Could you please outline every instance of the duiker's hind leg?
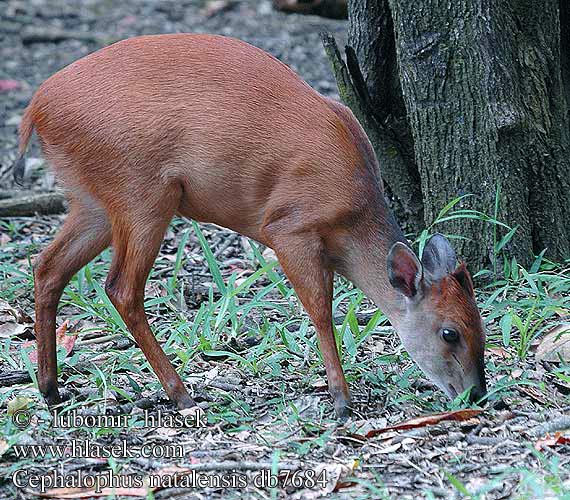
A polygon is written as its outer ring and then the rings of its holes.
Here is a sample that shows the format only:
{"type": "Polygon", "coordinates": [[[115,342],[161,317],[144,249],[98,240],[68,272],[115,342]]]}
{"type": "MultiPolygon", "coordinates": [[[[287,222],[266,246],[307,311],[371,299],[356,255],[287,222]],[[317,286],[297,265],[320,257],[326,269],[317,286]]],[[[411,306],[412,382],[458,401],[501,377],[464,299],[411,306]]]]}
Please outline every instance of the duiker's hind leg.
{"type": "Polygon", "coordinates": [[[36,310],[35,327],[38,350],[38,386],[48,403],[52,405],[60,402],[57,384],[56,333],[56,315],[58,303],[65,287],[74,274],[109,245],[111,233],[109,221],[103,209],[98,206],[72,201],[70,212],[55,239],[40,255],[35,265],[34,278],[35,312],[36,310]]]}
{"type": "Polygon", "coordinates": [[[180,187],[170,187],[165,194],[153,192],[154,199],[137,198],[137,206],[127,204],[116,211],[117,215],[112,218],[113,248],[114,254],[105,289],[107,294],[119,313],[159,379],[170,399],[174,401],[179,408],[189,408],[195,405],[179,376],[150,329],[144,309],[144,293],[146,280],[158,253],[167,227],[179,204],[182,192],[180,187]]]}

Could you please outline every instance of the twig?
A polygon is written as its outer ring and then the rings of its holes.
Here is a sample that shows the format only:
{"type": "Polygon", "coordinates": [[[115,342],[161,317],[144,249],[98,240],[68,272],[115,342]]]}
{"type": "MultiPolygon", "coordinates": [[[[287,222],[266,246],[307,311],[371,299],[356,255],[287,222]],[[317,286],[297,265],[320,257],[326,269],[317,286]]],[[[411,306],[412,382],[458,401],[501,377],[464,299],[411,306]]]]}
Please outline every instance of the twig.
{"type": "MultiPolygon", "coordinates": [[[[224,461],[222,462],[212,462],[192,464],[186,464],[182,466],[184,470],[178,473],[182,474],[192,471],[232,471],[236,470],[247,471],[254,471],[270,469],[275,465],[271,462],[245,461],[224,461]]],[[[134,462],[144,467],[150,465],[155,468],[163,468],[168,466],[156,461],[148,461],[141,459],[135,459],[134,462]]],[[[279,470],[297,470],[301,468],[301,464],[297,463],[278,463],[275,467],[279,470]]]]}
{"type": "Polygon", "coordinates": [[[65,204],[65,197],[59,193],[47,193],[43,194],[36,194],[0,200],[0,217],[23,216],[33,216],[36,214],[43,214],[43,215],[64,213],[66,209],[65,204]]]}
{"type": "Polygon", "coordinates": [[[106,36],[88,32],[53,29],[53,28],[48,29],[33,27],[24,30],[22,34],[22,42],[24,45],[28,45],[36,43],[58,43],[67,40],[76,40],[104,45],[112,43],[115,39],[106,36]]]}
{"type": "Polygon", "coordinates": [[[562,416],[549,422],[547,422],[534,428],[533,431],[535,436],[541,436],[547,433],[549,433],[567,429],[570,428],[570,416],[562,416]]]}
{"type": "Polygon", "coordinates": [[[468,444],[473,444],[489,446],[495,446],[512,445],[513,441],[507,438],[501,437],[493,437],[479,436],[468,434],[465,439],[468,444]]]}
{"type": "Polygon", "coordinates": [[[232,244],[234,240],[236,235],[234,234],[228,234],[222,242],[222,243],[214,253],[214,255],[216,259],[220,257],[223,252],[232,244]]]}
{"type": "Polygon", "coordinates": [[[214,379],[204,384],[197,386],[200,388],[205,388],[210,387],[223,390],[227,392],[234,392],[239,391],[240,387],[239,385],[233,384],[228,383],[214,379]]]}
{"type": "Polygon", "coordinates": [[[19,190],[3,190],[5,191],[0,191],[0,200],[12,198],[16,198],[20,196],[21,196],[22,192],[19,190]]]}
{"type": "Polygon", "coordinates": [[[10,371],[12,372],[0,373],[0,387],[7,387],[15,385],[27,383],[31,383],[32,379],[27,371],[10,371]]]}
{"type": "Polygon", "coordinates": [[[76,345],[80,346],[87,345],[105,343],[111,341],[124,335],[120,334],[108,334],[110,335],[99,336],[84,340],[80,340],[76,341],[76,345]]]}

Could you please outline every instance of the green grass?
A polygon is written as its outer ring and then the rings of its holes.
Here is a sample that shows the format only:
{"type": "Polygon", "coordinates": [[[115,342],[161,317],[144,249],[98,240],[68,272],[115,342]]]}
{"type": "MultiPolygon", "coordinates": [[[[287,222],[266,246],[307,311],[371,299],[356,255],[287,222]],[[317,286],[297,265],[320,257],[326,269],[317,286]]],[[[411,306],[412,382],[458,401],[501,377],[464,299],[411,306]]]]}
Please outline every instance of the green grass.
{"type": "MultiPolygon", "coordinates": [[[[204,360],[220,361],[242,379],[265,391],[263,406],[232,392],[207,389],[215,394],[208,408],[209,424],[230,433],[254,432],[259,443],[268,439],[258,421],[261,412],[278,425],[283,437],[295,432],[295,439],[285,440],[280,449],[302,458],[322,453],[330,443],[335,423],[328,398],[307,417],[294,396],[311,393],[324,382],[324,372],[315,332],[288,282],[278,270],[275,262],[266,262],[256,244],[251,242],[253,270],[246,274],[228,269],[214,256],[202,226],[174,221],[171,227],[177,243],[159,258],[149,278],[145,308],[153,330],[184,381],[204,373],[204,360]],[[199,245],[211,277],[193,277],[191,260],[197,257],[186,252],[191,242],[199,245]],[[187,292],[201,280],[212,282],[197,308],[189,310],[187,292]]],[[[460,217],[477,218],[502,228],[505,236],[495,238],[496,262],[503,262],[502,269],[480,270],[478,274],[494,276],[494,281],[478,291],[478,301],[488,329],[487,348],[504,350],[507,358],[488,358],[487,369],[493,381],[489,399],[520,398],[517,387],[527,385],[544,392],[544,382],[530,378],[527,362],[534,342],[564,319],[570,308],[569,262],[558,266],[540,255],[528,270],[502,255],[506,245],[517,233],[492,217],[456,208],[459,198],[442,209],[436,222],[416,239],[420,252],[439,222],[460,217]],[[514,369],[522,372],[513,377],[514,369]]],[[[367,411],[367,417],[410,412],[432,413],[466,406],[461,396],[449,403],[437,390],[424,389],[418,394],[411,385],[423,375],[398,346],[393,336],[384,329],[386,317],[378,310],[365,323],[358,318],[372,307],[363,294],[344,279],[336,279],[332,315],[343,318],[334,328],[347,380],[353,384],[357,411],[367,411]],[[385,347],[372,356],[368,349],[382,342],[385,347]]],[[[57,364],[67,386],[84,391],[82,399],[69,401],[65,409],[105,404],[109,395],[125,403],[162,390],[142,352],[134,346],[101,348],[83,339],[90,329],[84,328],[71,357],[60,351],[57,364]]],[[[130,336],[122,320],[104,292],[103,285],[111,260],[108,249],[73,278],[62,299],[57,321],[86,322],[104,335],[130,336]]],[[[30,256],[39,249],[30,246],[23,260],[17,241],[23,230],[18,224],[0,221],[2,228],[15,241],[4,246],[0,259],[0,299],[30,312],[33,283],[30,256]]],[[[560,498],[569,498],[570,488],[554,457],[536,453],[536,467],[507,470],[500,474],[519,477],[514,498],[538,498],[552,491],[560,498]]],[[[8,388],[0,393],[2,408],[16,400],[44,419],[48,412],[36,389],[34,366],[17,338],[0,338],[0,364],[3,370],[28,370],[34,382],[31,386],[8,388]]],[[[492,477],[480,488],[472,491],[460,479],[442,469],[446,485],[466,497],[481,498],[502,480],[502,476],[492,477]]],[[[25,436],[4,413],[0,418],[0,427],[8,450],[25,436]]],[[[388,498],[381,477],[365,479],[355,478],[369,498],[388,498]]],[[[61,438],[57,431],[40,422],[35,429],[35,435],[45,440],[61,438]]],[[[570,382],[570,365],[560,364],[550,375],[566,385],[570,382]]],[[[112,432],[108,429],[81,429],[98,437],[112,432]]],[[[32,464],[33,460],[12,462],[7,471],[32,464]]],[[[545,399],[545,409],[561,403],[545,399]]],[[[130,423],[134,430],[142,424],[136,417],[130,423]]]]}

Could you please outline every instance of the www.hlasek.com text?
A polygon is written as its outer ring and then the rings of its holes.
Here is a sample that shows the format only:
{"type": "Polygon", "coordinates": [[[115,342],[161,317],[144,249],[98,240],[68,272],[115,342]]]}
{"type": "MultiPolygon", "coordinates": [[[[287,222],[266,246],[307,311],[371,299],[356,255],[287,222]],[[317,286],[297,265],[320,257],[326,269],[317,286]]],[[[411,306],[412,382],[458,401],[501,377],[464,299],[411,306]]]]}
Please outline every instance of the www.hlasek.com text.
{"type": "Polygon", "coordinates": [[[185,450],[182,444],[164,444],[148,443],[140,445],[136,445],[123,440],[108,444],[90,440],[71,439],[58,443],[47,444],[13,445],[13,452],[19,460],[26,459],[37,459],[50,458],[63,459],[74,458],[105,459],[112,458],[116,459],[125,458],[166,458],[173,459],[185,457],[185,450]]]}

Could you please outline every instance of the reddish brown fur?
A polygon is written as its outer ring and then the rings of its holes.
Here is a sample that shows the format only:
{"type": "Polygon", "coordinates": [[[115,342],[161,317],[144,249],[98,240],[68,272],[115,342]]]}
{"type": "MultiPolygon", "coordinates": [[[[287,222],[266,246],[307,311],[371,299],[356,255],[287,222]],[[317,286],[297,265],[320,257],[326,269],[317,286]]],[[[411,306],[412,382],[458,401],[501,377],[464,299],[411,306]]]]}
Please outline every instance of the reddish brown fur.
{"type": "Polygon", "coordinates": [[[475,326],[480,328],[480,315],[473,294],[463,287],[455,276],[458,273],[465,273],[469,276],[464,263],[461,263],[457,270],[432,286],[432,294],[434,297],[434,308],[437,313],[443,317],[453,318],[454,322],[463,329],[469,329],[475,326]]]}
{"type": "Polygon", "coordinates": [[[61,181],[70,189],[71,212],[58,238],[44,251],[36,265],[36,306],[40,388],[50,402],[58,401],[55,356],[55,313],[62,290],[73,274],[111,243],[115,251],[105,289],[172,399],[182,407],[192,404],[182,383],[150,331],[143,307],[144,285],[169,221],[175,213],[230,228],[273,247],[283,268],[315,324],[337,410],[342,411],[349,397],[331,326],[332,275],[335,269],[343,271],[395,313],[401,308],[399,295],[390,287],[386,277],[386,255],[394,241],[406,241],[384,202],[377,160],[365,134],[349,109],[318,94],[281,62],[257,48],[237,40],[218,36],[178,34],[132,38],[102,49],[61,70],[39,87],[24,115],[20,129],[22,153],[35,126],[45,154],[61,181]]]}
{"type": "Polygon", "coordinates": [[[434,310],[442,322],[454,325],[461,331],[468,352],[473,353],[472,359],[475,364],[482,362],[485,338],[480,314],[474,297],[471,277],[464,263],[461,263],[459,267],[451,274],[445,277],[431,287],[431,292],[434,310]]]}

